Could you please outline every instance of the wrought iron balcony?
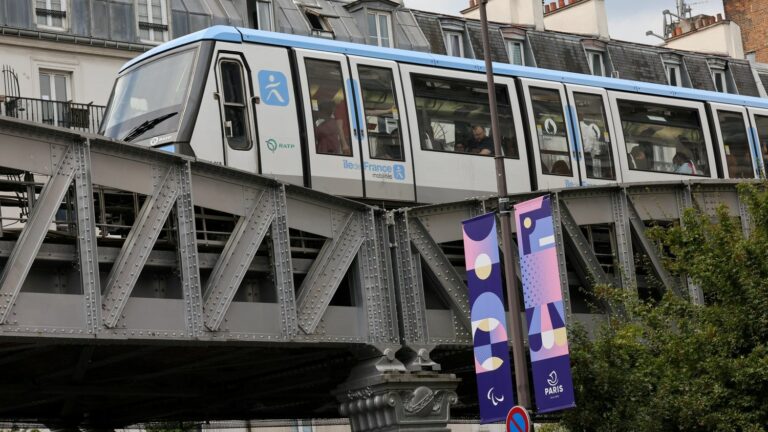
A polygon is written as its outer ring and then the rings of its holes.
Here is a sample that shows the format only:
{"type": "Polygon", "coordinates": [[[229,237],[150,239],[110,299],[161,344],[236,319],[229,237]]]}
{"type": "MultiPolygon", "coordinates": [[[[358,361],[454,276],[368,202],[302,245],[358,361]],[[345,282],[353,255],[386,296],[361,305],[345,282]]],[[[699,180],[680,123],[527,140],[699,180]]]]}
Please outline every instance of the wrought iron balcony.
{"type": "Polygon", "coordinates": [[[105,111],[105,107],[91,104],[85,104],[19,97],[0,96],[0,115],[60,127],[93,133],[97,133],[105,111]]]}

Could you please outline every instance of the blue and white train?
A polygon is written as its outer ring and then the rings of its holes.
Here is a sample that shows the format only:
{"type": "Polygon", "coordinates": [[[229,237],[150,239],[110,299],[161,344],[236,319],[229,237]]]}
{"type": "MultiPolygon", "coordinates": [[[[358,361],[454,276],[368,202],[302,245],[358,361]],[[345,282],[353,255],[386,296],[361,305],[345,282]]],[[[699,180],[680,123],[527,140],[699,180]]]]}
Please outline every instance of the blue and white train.
{"type": "MultiPolygon", "coordinates": [[[[172,151],[341,196],[374,201],[436,203],[494,194],[496,189],[492,152],[489,148],[490,121],[484,65],[481,61],[231,27],[217,26],[168,42],[127,63],[117,79],[102,126],[102,133],[111,138],[172,151]]],[[[734,95],[495,63],[497,100],[499,104],[502,141],[510,193],[585,185],[710,178],[756,178],[764,176],[768,153],[768,100],[734,95]]]]}

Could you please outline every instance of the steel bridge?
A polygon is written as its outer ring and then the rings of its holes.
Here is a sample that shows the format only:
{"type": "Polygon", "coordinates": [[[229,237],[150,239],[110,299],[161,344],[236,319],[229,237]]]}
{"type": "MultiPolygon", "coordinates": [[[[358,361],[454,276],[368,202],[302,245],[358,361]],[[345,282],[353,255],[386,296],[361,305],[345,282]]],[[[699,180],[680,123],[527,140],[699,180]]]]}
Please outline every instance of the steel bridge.
{"type": "MultiPolygon", "coordinates": [[[[0,419],[37,421],[53,427],[113,428],[142,421],[349,417],[354,430],[423,428],[442,431],[450,416],[475,417],[477,410],[460,220],[497,209],[493,198],[415,208],[383,209],[172,154],[105,140],[101,137],[10,119],[0,121],[0,419]]],[[[596,283],[615,284],[651,297],[669,289],[701,302],[699,289],[666,273],[657,247],[645,235],[647,225],[676,223],[685,209],[694,205],[711,213],[722,203],[750,229],[745,206],[739,199],[734,182],[721,181],[582,188],[548,192],[552,197],[562,285],[568,319],[591,328],[604,316],[599,306],[591,305],[589,292],[596,283]]],[[[517,202],[532,195],[510,197],[517,202]]]]}

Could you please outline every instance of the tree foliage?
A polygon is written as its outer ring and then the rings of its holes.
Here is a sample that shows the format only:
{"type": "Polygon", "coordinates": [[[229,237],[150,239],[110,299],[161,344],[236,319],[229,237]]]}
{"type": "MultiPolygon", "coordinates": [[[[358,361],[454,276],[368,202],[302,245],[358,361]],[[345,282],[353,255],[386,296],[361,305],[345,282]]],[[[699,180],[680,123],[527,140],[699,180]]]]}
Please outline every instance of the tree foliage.
{"type": "Polygon", "coordinates": [[[607,287],[599,287],[597,296],[608,302],[614,312],[594,336],[589,337],[583,329],[574,328],[571,333],[574,382],[578,408],[566,413],[562,424],[572,431],[764,431],[768,426],[768,193],[765,185],[741,186],[740,194],[749,207],[751,218],[751,233],[745,237],[739,220],[729,216],[725,208],[720,208],[714,218],[692,209],[685,213],[682,224],[669,228],[652,228],[649,235],[666,251],[666,266],[673,275],[688,277],[703,290],[705,305],[697,305],[668,293],[659,301],[638,299],[636,294],[607,287]]]}

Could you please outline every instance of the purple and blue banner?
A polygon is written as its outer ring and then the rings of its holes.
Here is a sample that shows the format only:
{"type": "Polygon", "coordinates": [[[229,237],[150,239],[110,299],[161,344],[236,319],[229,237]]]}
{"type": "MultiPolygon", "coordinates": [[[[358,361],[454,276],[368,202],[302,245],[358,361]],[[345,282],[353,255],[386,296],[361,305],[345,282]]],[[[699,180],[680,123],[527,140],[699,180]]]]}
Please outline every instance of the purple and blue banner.
{"type": "Polygon", "coordinates": [[[518,204],[515,208],[521,275],[523,286],[534,390],[537,412],[544,413],[575,407],[572,379],[570,371],[570,359],[567,338],[564,305],[562,295],[556,243],[550,198],[546,196],[518,204]]]}
{"type": "Polygon", "coordinates": [[[509,357],[507,329],[502,290],[502,275],[497,237],[495,214],[487,214],[463,222],[463,235],[471,312],[471,323],[474,346],[474,355],[481,423],[491,423],[505,420],[510,409],[515,406],[509,357]]]}

